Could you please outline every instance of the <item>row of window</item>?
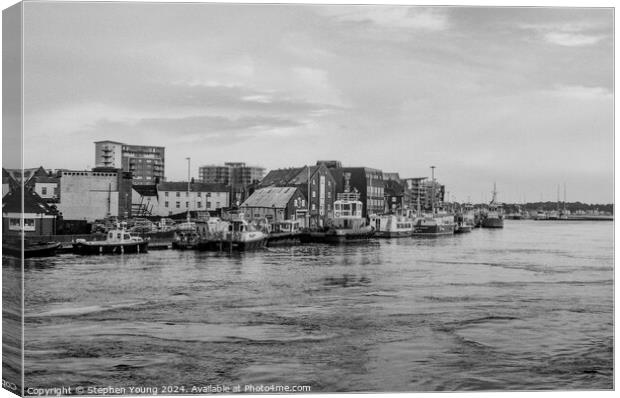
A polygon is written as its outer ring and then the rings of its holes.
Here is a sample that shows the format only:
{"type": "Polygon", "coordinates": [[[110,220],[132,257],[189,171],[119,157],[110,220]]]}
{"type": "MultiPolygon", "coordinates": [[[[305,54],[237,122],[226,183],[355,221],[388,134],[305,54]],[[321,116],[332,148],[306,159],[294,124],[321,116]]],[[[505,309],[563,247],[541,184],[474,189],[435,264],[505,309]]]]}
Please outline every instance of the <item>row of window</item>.
{"type": "MultiPolygon", "coordinates": [[[[181,208],[181,202],[178,201],[174,203],[176,208],[181,208]]],[[[196,207],[198,208],[202,208],[202,202],[196,202],[196,207]]],[[[167,201],[166,201],[165,200],[164,207],[169,208],[171,204],[167,201]]],[[[220,202],[216,202],[215,204],[215,208],[219,208],[221,207],[221,203],[220,202]]],[[[206,204],[206,208],[211,208],[211,202],[207,201],[206,204]]],[[[185,208],[189,208],[189,202],[185,202],[185,208]]]]}
{"type": "MultiPolygon", "coordinates": [[[[47,187],[43,187],[42,186],[41,191],[42,196],[48,195],[47,194],[48,192],[47,187]]],[[[59,188],[55,187],[53,189],[53,194],[54,196],[58,196],[58,189],[59,188]]]]}
{"type": "MultiPolygon", "coordinates": [[[[164,191],[164,195],[165,197],[169,197],[169,195],[170,191],[164,191]]],[[[176,191],[176,197],[181,197],[181,193],[180,191],[176,191]]],[[[197,197],[202,197],[202,192],[196,192],[197,197]]],[[[211,192],[206,192],[206,197],[209,198],[211,197],[211,192]]],[[[186,190],[185,192],[185,197],[188,197],[189,195],[189,194],[186,190]]]]}

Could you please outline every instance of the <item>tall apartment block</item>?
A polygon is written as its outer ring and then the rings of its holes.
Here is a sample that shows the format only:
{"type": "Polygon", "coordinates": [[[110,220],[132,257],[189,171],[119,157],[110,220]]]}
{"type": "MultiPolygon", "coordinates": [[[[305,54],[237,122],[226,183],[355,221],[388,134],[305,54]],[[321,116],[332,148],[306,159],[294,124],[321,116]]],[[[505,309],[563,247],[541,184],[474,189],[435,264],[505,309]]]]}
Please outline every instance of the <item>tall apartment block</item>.
{"type": "Polygon", "coordinates": [[[154,184],[157,180],[164,181],[165,155],[165,148],[157,146],[150,146],[130,145],[123,143],[112,141],[99,141],[95,143],[95,159],[96,167],[110,167],[132,172],[133,176],[134,184],[154,184]]]}
{"type": "Polygon", "coordinates": [[[249,185],[262,179],[264,175],[264,168],[253,166],[246,166],[246,164],[241,162],[228,162],[223,165],[207,165],[199,167],[199,178],[202,182],[214,184],[222,184],[230,186],[238,186],[240,187],[249,185]]]}

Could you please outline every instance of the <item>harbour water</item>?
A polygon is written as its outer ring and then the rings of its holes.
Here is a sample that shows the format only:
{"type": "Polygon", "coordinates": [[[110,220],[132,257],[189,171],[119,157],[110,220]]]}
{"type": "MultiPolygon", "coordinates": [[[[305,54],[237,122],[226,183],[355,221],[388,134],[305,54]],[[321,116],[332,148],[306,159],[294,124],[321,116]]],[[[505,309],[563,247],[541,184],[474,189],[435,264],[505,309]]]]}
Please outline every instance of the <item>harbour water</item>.
{"type": "Polygon", "coordinates": [[[53,258],[28,260],[25,275],[25,387],[86,386],[183,386],[267,384],[310,385],[313,391],[385,391],[613,389],[613,222],[555,222],[506,220],[504,230],[478,229],[466,234],[429,239],[372,240],[368,244],[347,246],[305,245],[232,255],[189,251],[153,251],[144,255],[106,256],[61,255],[53,258]]]}

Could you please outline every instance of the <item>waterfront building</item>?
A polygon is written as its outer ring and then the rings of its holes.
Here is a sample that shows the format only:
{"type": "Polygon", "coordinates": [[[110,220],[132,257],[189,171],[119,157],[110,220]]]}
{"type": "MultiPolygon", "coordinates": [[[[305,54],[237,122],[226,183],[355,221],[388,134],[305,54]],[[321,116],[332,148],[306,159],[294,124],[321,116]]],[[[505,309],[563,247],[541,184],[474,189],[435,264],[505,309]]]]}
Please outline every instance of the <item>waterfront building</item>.
{"type": "Polygon", "coordinates": [[[96,168],[91,171],[71,170],[62,170],[58,171],[59,183],[59,194],[57,208],[62,214],[64,220],[83,220],[90,222],[112,216],[117,217],[131,217],[132,189],[132,173],[112,168],[96,168]]]}
{"type": "Polygon", "coordinates": [[[151,184],[160,182],[165,180],[165,147],[153,146],[131,145],[114,141],[99,141],[95,143],[95,161],[96,167],[115,168],[128,172],[132,172],[134,184],[151,184]]]}
{"type": "Polygon", "coordinates": [[[23,232],[24,236],[37,235],[51,235],[55,233],[57,216],[55,210],[46,203],[47,202],[31,189],[24,189],[22,198],[22,188],[17,186],[3,197],[2,211],[3,215],[3,230],[5,234],[19,234],[23,232]]]}
{"type": "MultiPolygon", "coordinates": [[[[350,182],[351,188],[357,190],[360,194],[360,201],[364,204],[363,211],[363,216],[366,217],[372,214],[379,214],[383,213],[385,208],[384,187],[383,174],[381,170],[367,167],[344,167],[340,173],[346,172],[351,174],[350,182]]],[[[336,169],[332,172],[335,172],[339,169],[336,169]]]]}
{"type": "Polygon", "coordinates": [[[240,209],[248,219],[255,219],[266,218],[271,222],[275,222],[285,220],[300,220],[301,224],[305,226],[306,213],[307,209],[306,198],[299,188],[295,187],[269,187],[258,189],[240,205],[240,209]]]}
{"type": "Polygon", "coordinates": [[[143,216],[160,216],[165,217],[189,211],[196,212],[212,212],[228,206],[230,198],[229,188],[222,184],[210,184],[199,182],[191,181],[189,185],[189,191],[187,181],[183,182],[164,182],[159,184],[145,185],[134,185],[133,206],[133,211],[136,215],[143,216]]]}
{"type": "Polygon", "coordinates": [[[327,219],[333,217],[333,204],[336,199],[337,193],[337,185],[333,175],[324,163],[320,161],[314,166],[305,166],[296,168],[280,169],[270,171],[260,183],[260,187],[264,187],[277,186],[282,187],[289,186],[299,188],[308,201],[308,209],[309,223],[310,227],[321,227],[325,225],[327,219]]]}

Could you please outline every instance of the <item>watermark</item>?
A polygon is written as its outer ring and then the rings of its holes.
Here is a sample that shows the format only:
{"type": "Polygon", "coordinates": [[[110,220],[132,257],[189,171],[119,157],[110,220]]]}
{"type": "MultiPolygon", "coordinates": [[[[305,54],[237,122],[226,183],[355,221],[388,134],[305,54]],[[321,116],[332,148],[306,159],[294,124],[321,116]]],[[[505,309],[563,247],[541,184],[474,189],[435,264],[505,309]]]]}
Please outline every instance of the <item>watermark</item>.
{"type": "Polygon", "coordinates": [[[61,396],[74,395],[83,396],[90,395],[94,396],[135,395],[168,395],[181,394],[185,395],[194,394],[214,394],[221,393],[225,394],[238,393],[284,393],[311,392],[311,386],[307,385],[265,384],[207,384],[203,385],[170,385],[148,386],[70,386],[48,387],[29,387],[25,389],[25,395],[30,396],[61,396]]]}

